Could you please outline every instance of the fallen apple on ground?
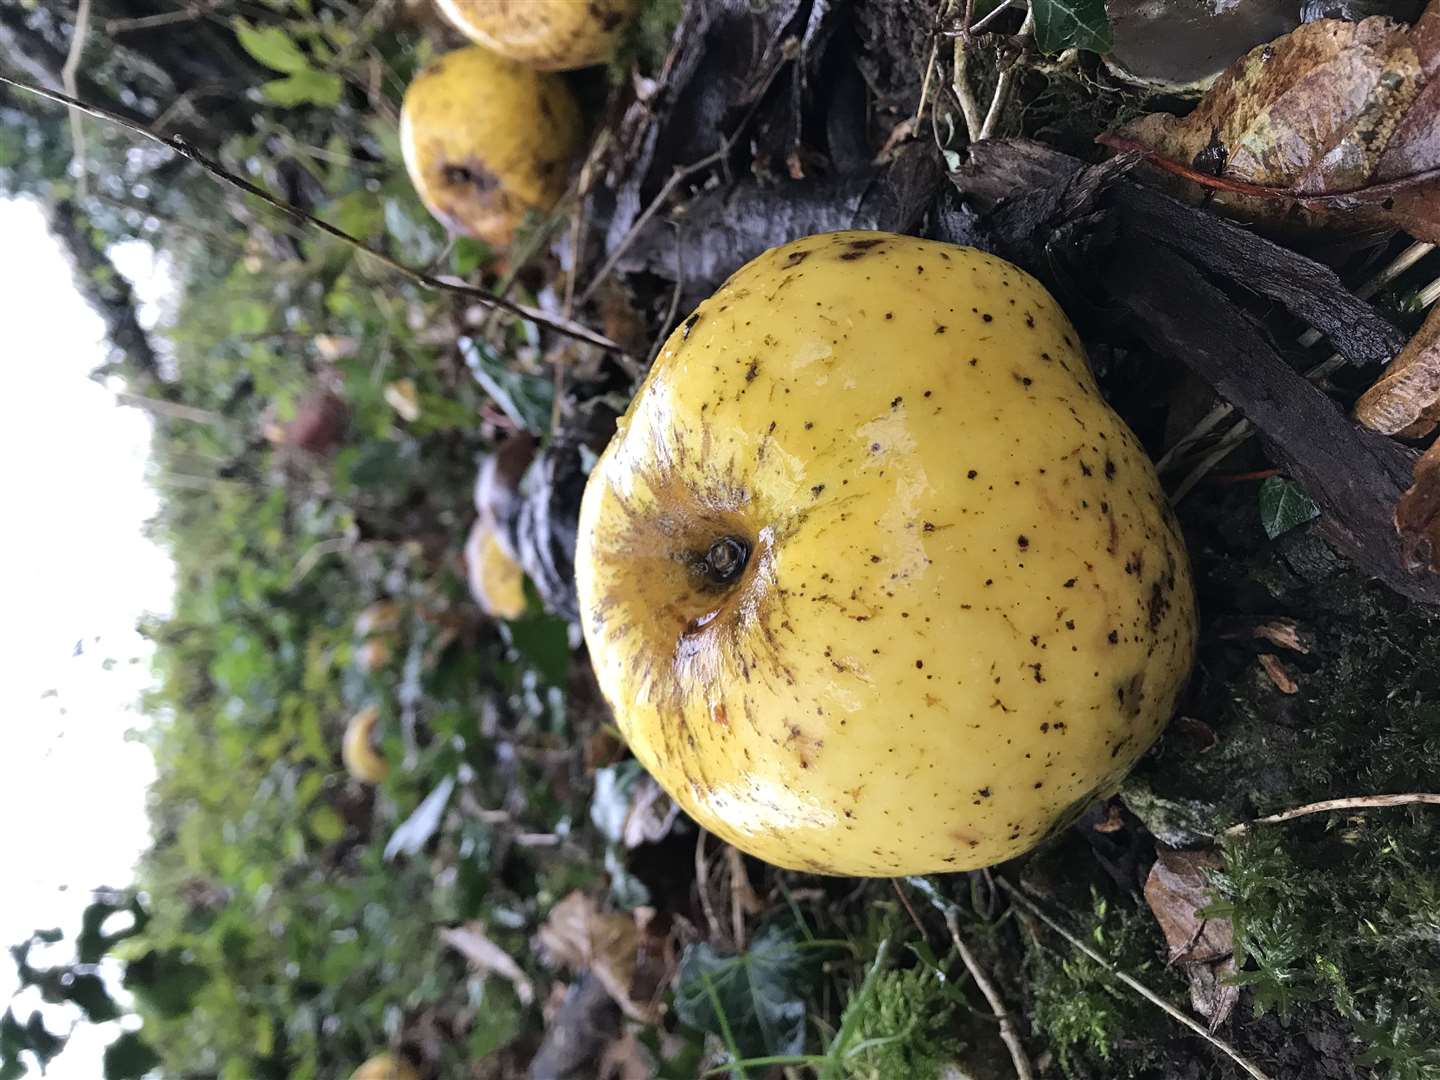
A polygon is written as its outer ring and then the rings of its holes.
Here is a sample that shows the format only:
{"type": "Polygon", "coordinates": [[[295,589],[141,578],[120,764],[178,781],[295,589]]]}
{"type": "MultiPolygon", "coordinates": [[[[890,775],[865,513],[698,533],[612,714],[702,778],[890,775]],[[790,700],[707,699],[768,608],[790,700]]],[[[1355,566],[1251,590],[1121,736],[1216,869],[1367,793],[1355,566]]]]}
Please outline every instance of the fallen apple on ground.
{"type": "Polygon", "coordinates": [[[351,1075],[351,1080],[419,1080],[419,1075],[408,1063],[390,1054],[380,1054],[366,1061],[351,1075]]]}
{"type": "Polygon", "coordinates": [[[342,760],[349,774],[355,779],[368,784],[380,784],[389,774],[389,765],[376,749],[373,742],[375,728],[380,718],[379,708],[372,705],[362,709],[354,715],[348,723],[342,741],[342,760]]]}
{"type": "Polygon", "coordinates": [[[510,0],[437,0],[439,9],[454,26],[477,44],[537,70],[568,70],[605,62],[613,55],[621,33],[639,7],[638,0],[589,0],[585,2],[514,3],[510,0]]]}
{"type": "Polygon", "coordinates": [[[560,76],[535,72],[476,45],[443,55],[420,72],[407,89],[401,112],[400,141],[406,168],[422,202],[435,217],[451,229],[498,246],[508,245],[527,212],[551,210],[567,188],[570,163],[582,141],[582,125],[576,100],[560,76]]]}
{"type": "Polygon", "coordinates": [[[1101,397],[1070,322],[1042,286],[1014,266],[975,250],[872,231],[808,236],[765,253],[738,271],[673,333],[588,481],[580,517],[577,582],[584,632],[601,687],[635,756],[701,825],[744,850],[781,866],[829,873],[886,876],[983,867],[1027,851],[1118,780],[1158,736],[1189,673],[1196,635],[1192,582],[1182,538],[1143,447],[1101,397]]]}

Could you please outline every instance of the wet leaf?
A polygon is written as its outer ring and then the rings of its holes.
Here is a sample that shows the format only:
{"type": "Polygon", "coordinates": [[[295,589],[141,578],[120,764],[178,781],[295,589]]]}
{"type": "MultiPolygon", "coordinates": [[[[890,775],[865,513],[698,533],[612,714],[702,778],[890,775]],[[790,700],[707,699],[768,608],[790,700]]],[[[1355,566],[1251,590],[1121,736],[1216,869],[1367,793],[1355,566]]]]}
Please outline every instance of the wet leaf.
{"type": "Polygon", "coordinates": [[[1034,0],[1031,7],[1035,22],[1035,42],[1041,50],[1048,53],[1057,53],[1072,47],[1098,53],[1107,52],[1112,44],[1111,28],[1103,0],[1034,0]]]}
{"type": "Polygon", "coordinates": [[[1273,224],[1346,226],[1358,229],[1399,226],[1423,239],[1440,240],[1440,59],[1436,55],[1440,4],[1433,3],[1414,29],[1380,16],[1353,23],[1328,19],[1309,23],[1249,53],[1226,71],[1187,118],[1152,113],[1101,139],[1113,146],[1144,148],[1193,195],[1204,194],[1236,214],[1273,224]]]}
{"type": "Polygon", "coordinates": [[[1289,479],[1271,476],[1262,483],[1258,495],[1258,499],[1262,525],[1268,537],[1272,540],[1287,532],[1316,518],[1319,514],[1319,508],[1300,485],[1289,479]]]}
{"type": "Polygon", "coordinates": [[[798,933],[785,924],[775,923],[765,927],[743,954],[722,957],[706,942],[690,946],[682,958],[675,995],[675,1013],[684,1024],[731,1041],[743,1056],[791,1055],[803,1052],[806,1020],[805,994],[812,966],[801,946],[798,933]]]}
{"type": "Polygon", "coordinates": [[[384,856],[387,861],[401,854],[413,855],[419,852],[438,831],[456,782],[455,776],[446,776],[419,805],[411,815],[394,832],[385,846],[384,856]]]}
{"type": "Polygon", "coordinates": [[[577,890],[553,907],[538,935],[539,944],[556,963],[576,973],[591,970],[626,1015],[640,1022],[655,1022],[658,1018],[655,1001],[673,973],[673,953],[668,947],[666,935],[654,932],[653,912],[601,913],[592,898],[577,890]]]}

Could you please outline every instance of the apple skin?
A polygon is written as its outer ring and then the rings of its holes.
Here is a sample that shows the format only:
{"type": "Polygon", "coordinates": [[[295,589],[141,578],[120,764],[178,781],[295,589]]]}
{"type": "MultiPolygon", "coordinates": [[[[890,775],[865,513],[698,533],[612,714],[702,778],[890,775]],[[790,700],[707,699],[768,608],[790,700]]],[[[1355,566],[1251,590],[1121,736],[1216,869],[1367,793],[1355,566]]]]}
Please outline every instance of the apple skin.
{"type": "Polygon", "coordinates": [[[1025,852],[1118,782],[1166,724],[1192,665],[1196,631],[1192,583],[1183,541],[1145,450],[1100,395],[1073,328],[1044,287],[1014,266],[975,250],[872,231],[809,236],[766,252],[738,271],[672,334],[589,479],[580,514],[577,584],[585,636],[600,685],[635,756],[698,823],[739,848],[779,866],[834,874],[892,876],[984,867],[1025,852]],[[726,537],[749,549],[740,573],[722,584],[735,559],[726,537]]]}
{"type": "Polygon", "coordinates": [[[583,126],[576,100],[560,76],[537,73],[476,45],[443,55],[421,71],[407,89],[401,111],[400,142],[407,171],[426,209],[449,228],[501,248],[509,244],[526,212],[551,210],[567,189],[570,164],[583,142],[583,126]]]}
{"type": "Polygon", "coordinates": [[[550,0],[544,3],[533,0],[437,0],[437,6],[448,20],[475,43],[536,70],[569,70],[606,62],[614,53],[620,34],[639,8],[639,0],[550,0]]]}
{"type": "Polygon", "coordinates": [[[407,1062],[388,1054],[382,1054],[371,1058],[361,1065],[351,1076],[351,1080],[419,1080],[419,1075],[407,1062]]]}

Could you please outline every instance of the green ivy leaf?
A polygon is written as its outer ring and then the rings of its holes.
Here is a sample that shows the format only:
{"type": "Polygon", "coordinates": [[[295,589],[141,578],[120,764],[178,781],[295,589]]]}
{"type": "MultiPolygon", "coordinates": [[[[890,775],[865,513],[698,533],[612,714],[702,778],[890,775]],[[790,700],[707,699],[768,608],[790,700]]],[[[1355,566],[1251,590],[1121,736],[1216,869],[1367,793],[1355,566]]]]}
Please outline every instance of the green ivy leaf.
{"type": "Polygon", "coordinates": [[[139,1080],[161,1063],[160,1057],[134,1032],[126,1032],[104,1050],[103,1064],[105,1080],[139,1080]]]}
{"type": "Polygon", "coordinates": [[[806,1021],[805,991],[813,966],[801,948],[798,934],[788,924],[774,923],[763,929],[743,955],[721,956],[704,942],[689,947],[682,958],[675,997],[676,1016],[687,1025],[724,1039],[745,1057],[798,1054],[803,1052],[806,1021]]]}
{"type": "Polygon", "coordinates": [[[339,103],[344,84],[338,75],[311,69],[306,70],[263,84],[260,89],[266,100],[281,107],[294,107],[306,104],[311,104],[322,107],[334,107],[339,103]]]}
{"type": "Polygon", "coordinates": [[[235,19],[234,28],[241,45],[253,58],[270,69],[287,74],[296,74],[309,69],[309,61],[292,37],[280,26],[257,27],[242,19],[235,19]]]}
{"type": "Polygon", "coordinates": [[[463,337],[459,342],[462,354],[473,376],[486,392],[513,422],[530,432],[539,435],[549,431],[553,399],[553,384],[550,379],[513,370],[486,343],[463,337]]]}
{"type": "Polygon", "coordinates": [[[1112,45],[1111,28],[1103,0],[1032,0],[1031,8],[1035,22],[1035,40],[1038,47],[1045,53],[1058,53],[1072,47],[1098,53],[1108,52],[1112,45]]]}
{"type": "Polygon", "coordinates": [[[1319,508],[1300,485],[1290,479],[1274,476],[1266,479],[1260,487],[1258,497],[1262,525],[1268,537],[1272,540],[1285,533],[1318,517],[1320,513],[1319,508]]]}

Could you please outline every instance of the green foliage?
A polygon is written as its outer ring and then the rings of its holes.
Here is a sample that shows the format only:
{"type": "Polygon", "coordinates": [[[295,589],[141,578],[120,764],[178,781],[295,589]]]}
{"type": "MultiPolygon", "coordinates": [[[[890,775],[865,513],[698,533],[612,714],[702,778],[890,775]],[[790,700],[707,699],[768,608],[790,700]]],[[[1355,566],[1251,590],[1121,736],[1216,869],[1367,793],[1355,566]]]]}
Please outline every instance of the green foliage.
{"type": "Polygon", "coordinates": [[[721,1038],[731,1053],[743,1058],[798,1054],[804,1049],[806,1022],[805,991],[814,974],[813,954],[807,953],[798,930],[786,923],[772,923],[759,933],[744,953],[725,957],[703,942],[688,947],[681,962],[675,994],[675,1013],[687,1025],[721,1038]]]}
{"type": "MultiPolygon", "coordinates": [[[[1065,1076],[1086,1075],[1089,1069],[1115,1080],[1140,1075],[1157,1064],[1167,1022],[1159,1012],[1118,982],[1096,962],[1038,929],[1026,938],[1026,966],[1033,988],[1030,1017],[1035,1032],[1048,1042],[1065,1076]],[[1123,1058],[1117,1054],[1116,1044],[1123,1039],[1129,1048],[1123,1058]]],[[[1080,935],[1119,968],[1173,1000],[1184,1000],[1184,983],[1160,962],[1164,942],[1148,911],[1113,903],[1092,892],[1092,905],[1080,935]]]]}

